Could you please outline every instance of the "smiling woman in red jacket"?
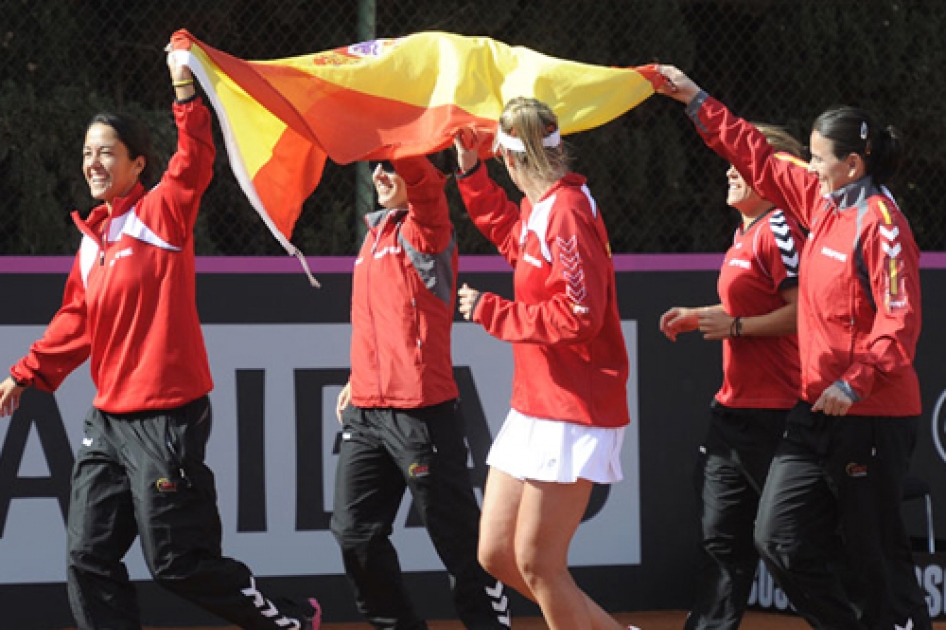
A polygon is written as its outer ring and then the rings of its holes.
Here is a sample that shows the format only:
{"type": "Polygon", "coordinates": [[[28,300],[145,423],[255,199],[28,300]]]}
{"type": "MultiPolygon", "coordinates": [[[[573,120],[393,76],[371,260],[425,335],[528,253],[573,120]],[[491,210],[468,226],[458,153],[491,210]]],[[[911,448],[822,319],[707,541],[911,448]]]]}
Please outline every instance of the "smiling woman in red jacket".
{"type": "Polygon", "coordinates": [[[811,232],[802,257],[799,287],[798,328],[801,368],[801,402],[790,412],[786,434],[776,454],[761,501],[755,532],[756,545],[767,566],[797,609],[816,628],[931,628],[927,607],[916,580],[909,543],[900,514],[901,490],[916,440],[921,398],[913,362],[921,321],[918,251],[908,222],[883,184],[895,172],[901,151],[897,130],[879,125],[871,113],[854,107],[836,107],[823,112],[814,122],[810,140],[811,164],[774,150],[760,131],[704,92],[676,67],[658,66],[668,82],[660,92],[687,104],[687,111],[707,145],[730,162],[761,195],[792,214],[811,232]],[[848,578],[843,586],[836,568],[838,557],[837,531],[841,533],[848,578]]]}
{"type": "Polygon", "coordinates": [[[602,215],[582,176],[569,172],[556,117],[547,105],[533,99],[515,98],[506,105],[497,129],[498,150],[513,181],[525,195],[520,208],[510,202],[501,188],[491,180],[477,158],[476,137],[468,148],[461,133],[456,143],[462,175],[458,177],[459,188],[471,218],[514,268],[515,301],[464,286],[459,290],[459,311],[495,337],[513,344],[514,371],[511,409],[488,455],[489,471],[483,506],[479,556],[486,570],[538,603],[550,628],[576,630],[617,628],[621,627],[576,586],[567,568],[568,548],[587,506],[593,483],[614,483],[623,478],[619,460],[624,428],[629,422],[626,383],[630,369],[617,306],[614,270],[602,215]]]}
{"type": "Polygon", "coordinates": [[[287,614],[260,593],[247,566],[221,554],[221,529],[213,474],[203,461],[213,419],[208,395],[213,385],[196,306],[193,232],[201,197],[212,178],[214,155],[210,113],[196,94],[193,77],[178,53],[170,53],[168,64],[176,99],[172,109],[178,132],[178,148],[157,185],[157,165],[146,128],[124,115],[99,114],[89,123],[83,147],[83,169],[93,198],[101,202],[84,221],[76,213],[72,216],[83,238],[66,285],[64,301],[45,332],[0,385],[0,416],[13,414],[26,387],[53,392],[72,371],[90,358],[92,379],[98,391],[85,421],[84,438],[75,460],[68,520],[68,591],[79,630],[140,628],[137,599],[122,558],[138,536],[145,560],[156,583],[241,627],[262,630],[319,628],[319,606],[287,614]]]}
{"type": "MultiPolygon", "coordinates": [[[[720,303],[696,308],[672,307],[660,319],[660,330],[673,342],[680,333],[699,330],[705,339],[723,342],[723,384],[711,403],[709,428],[701,445],[696,469],[700,510],[702,554],[696,594],[683,630],[737,630],[745,612],[759,559],[753,543],[753,533],[762,490],[790,410],[798,403],[799,363],[796,331],[799,257],[804,238],[796,222],[750,187],[734,167],[727,168],[727,203],[739,212],[741,220],[717,278],[720,303]]],[[[778,127],[759,125],[771,146],[799,157],[802,144],[778,127]]]]}

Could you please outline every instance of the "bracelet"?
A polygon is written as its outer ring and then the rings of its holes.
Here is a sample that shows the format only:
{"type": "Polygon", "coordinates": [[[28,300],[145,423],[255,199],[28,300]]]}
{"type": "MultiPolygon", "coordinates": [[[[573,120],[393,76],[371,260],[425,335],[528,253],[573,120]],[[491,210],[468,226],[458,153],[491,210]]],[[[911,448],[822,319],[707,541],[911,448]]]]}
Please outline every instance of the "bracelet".
{"type": "Polygon", "coordinates": [[[194,83],[194,79],[188,79],[186,80],[172,81],[172,86],[176,88],[181,87],[185,87],[194,83]]]}
{"type": "Polygon", "coordinates": [[[843,380],[837,380],[832,384],[836,387],[841,391],[854,403],[858,402],[862,399],[858,396],[849,383],[843,380]]]}
{"type": "Polygon", "coordinates": [[[742,336],[742,316],[738,316],[733,319],[730,328],[730,337],[734,338],[742,336]]]}

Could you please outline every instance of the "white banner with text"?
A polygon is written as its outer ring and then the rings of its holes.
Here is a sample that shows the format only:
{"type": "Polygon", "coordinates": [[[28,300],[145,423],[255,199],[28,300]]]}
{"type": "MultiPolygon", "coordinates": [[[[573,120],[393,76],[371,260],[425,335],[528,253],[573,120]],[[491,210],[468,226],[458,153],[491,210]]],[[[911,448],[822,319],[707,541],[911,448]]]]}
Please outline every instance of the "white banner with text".
{"type": "MultiPolygon", "coordinates": [[[[214,422],[206,460],[216,476],[225,554],[241,559],[259,576],[289,576],[344,573],[339,552],[328,526],[332,505],[339,426],[334,413],[336,397],[348,374],[350,328],[348,324],[217,324],[203,326],[216,389],[211,394],[214,422]]],[[[0,584],[65,582],[65,513],[74,452],[81,441],[83,420],[95,394],[86,365],[77,369],[53,396],[28,391],[18,412],[0,423],[0,584]]],[[[571,550],[570,563],[574,566],[636,565],[641,563],[637,325],[625,320],[623,327],[631,363],[628,397],[632,420],[625,437],[622,461],[625,478],[620,484],[597,487],[571,550]]],[[[491,338],[476,324],[455,323],[453,356],[471,452],[470,471],[480,499],[488,444],[506,416],[511,389],[512,363],[510,346],[491,338]]],[[[396,519],[393,539],[406,572],[443,569],[423,527],[411,517],[409,492],[396,519]]],[[[45,328],[40,326],[0,326],[0,365],[7,366],[22,356],[45,328]]],[[[150,578],[136,545],[126,557],[132,579],[150,578]]]]}

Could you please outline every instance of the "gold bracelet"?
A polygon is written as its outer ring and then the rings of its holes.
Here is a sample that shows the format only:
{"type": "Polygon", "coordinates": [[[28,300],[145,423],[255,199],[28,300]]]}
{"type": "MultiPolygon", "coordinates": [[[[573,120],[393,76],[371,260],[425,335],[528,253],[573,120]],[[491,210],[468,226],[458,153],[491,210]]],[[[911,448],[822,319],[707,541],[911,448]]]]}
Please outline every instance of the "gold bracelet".
{"type": "Polygon", "coordinates": [[[192,78],[187,80],[173,81],[172,86],[176,88],[191,85],[195,82],[192,78]]]}

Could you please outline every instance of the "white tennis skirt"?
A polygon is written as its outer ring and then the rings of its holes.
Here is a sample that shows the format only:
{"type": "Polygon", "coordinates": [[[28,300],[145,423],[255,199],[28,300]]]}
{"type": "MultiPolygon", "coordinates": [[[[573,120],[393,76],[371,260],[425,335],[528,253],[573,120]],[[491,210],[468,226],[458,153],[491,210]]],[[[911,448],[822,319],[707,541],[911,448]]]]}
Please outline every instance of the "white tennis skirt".
{"type": "Polygon", "coordinates": [[[567,483],[573,483],[581,478],[600,483],[613,483],[623,479],[620,457],[625,427],[611,428],[594,427],[562,421],[531,417],[511,409],[492,445],[486,463],[518,479],[567,483]]]}

